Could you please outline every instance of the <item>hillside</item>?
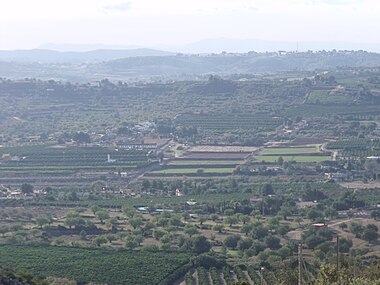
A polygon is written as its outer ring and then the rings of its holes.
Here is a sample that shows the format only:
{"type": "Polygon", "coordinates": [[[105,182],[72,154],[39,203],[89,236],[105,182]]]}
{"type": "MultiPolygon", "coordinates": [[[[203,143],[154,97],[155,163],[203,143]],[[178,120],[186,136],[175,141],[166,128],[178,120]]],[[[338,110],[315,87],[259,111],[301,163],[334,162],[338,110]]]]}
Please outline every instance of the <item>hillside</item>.
{"type": "Polygon", "coordinates": [[[156,79],[194,79],[211,74],[226,75],[238,74],[253,75],[282,73],[288,71],[296,72],[333,69],[344,67],[380,67],[380,54],[357,51],[346,51],[290,53],[257,53],[253,52],[241,54],[230,54],[226,53],[205,55],[186,55],[182,54],[174,55],[163,52],[151,50],[133,50],[109,51],[101,50],[83,53],[41,51],[19,52],[16,63],[10,60],[14,55],[0,52],[0,76],[10,78],[30,78],[53,79],[79,81],[98,80],[105,78],[113,80],[156,79]]]}

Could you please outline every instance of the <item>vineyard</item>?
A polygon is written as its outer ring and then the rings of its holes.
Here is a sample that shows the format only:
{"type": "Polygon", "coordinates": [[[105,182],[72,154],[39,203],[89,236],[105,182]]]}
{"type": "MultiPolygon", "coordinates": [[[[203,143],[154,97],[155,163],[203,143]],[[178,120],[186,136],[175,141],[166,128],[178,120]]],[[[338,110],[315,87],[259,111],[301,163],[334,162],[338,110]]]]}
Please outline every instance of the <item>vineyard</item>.
{"type": "Polygon", "coordinates": [[[181,125],[188,126],[192,126],[210,130],[218,131],[239,130],[239,129],[246,130],[253,130],[264,131],[273,130],[282,124],[282,119],[273,117],[268,114],[191,114],[188,113],[177,116],[176,120],[176,124],[181,125]]]}
{"type": "Polygon", "coordinates": [[[219,269],[212,267],[209,270],[203,267],[199,267],[193,272],[188,272],[185,276],[183,285],[233,285],[239,282],[246,282],[249,284],[260,284],[260,278],[256,270],[252,267],[245,268],[244,270],[237,266],[232,268],[225,266],[223,268],[219,269]]]}
{"type": "Polygon", "coordinates": [[[111,284],[132,284],[151,285],[158,284],[166,278],[177,269],[189,262],[190,254],[179,252],[175,253],[159,252],[155,253],[147,252],[134,252],[98,249],[92,249],[57,247],[39,247],[17,246],[0,246],[0,266],[26,271],[45,277],[50,276],[64,277],[73,280],[85,282],[91,282],[111,284]]]}

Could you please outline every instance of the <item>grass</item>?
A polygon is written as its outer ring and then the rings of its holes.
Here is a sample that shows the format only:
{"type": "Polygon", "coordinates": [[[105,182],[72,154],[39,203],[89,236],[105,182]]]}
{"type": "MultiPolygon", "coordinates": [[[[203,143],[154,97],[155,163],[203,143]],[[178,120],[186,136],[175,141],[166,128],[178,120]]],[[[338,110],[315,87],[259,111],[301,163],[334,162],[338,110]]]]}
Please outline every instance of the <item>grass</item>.
{"type": "MultiPolygon", "coordinates": [[[[178,169],[166,169],[162,170],[154,171],[151,173],[160,174],[195,174],[199,171],[198,170],[197,168],[182,168],[178,169]]],[[[234,169],[235,168],[204,168],[206,169],[199,168],[203,170],[202,173],[218,173],[216,174],[223,173],[232,173],[234,169]]]]}
{"type": "Polygon", "coordinates": [[[316,147],[308,147],[310,148],[304,147],[294,147],[290,148],[266,148],[261,151],[261,155],[278,155],[295,154],[318,153],[321,151],[316,147]]]}
{"type": "MultiPolygon", "coordinates": [[[[305,155],[307,156],[283,156],[281,157],[285,160],[283,161],[294,161],[303,163],[312,162],[320,162],[330,160],[330,156],[309,156],[305,155]]],[[[261,161],[270,162],[277,162],[279,156],[258,156],[254,157],[256,161],[261,162],[261,161]]]]}

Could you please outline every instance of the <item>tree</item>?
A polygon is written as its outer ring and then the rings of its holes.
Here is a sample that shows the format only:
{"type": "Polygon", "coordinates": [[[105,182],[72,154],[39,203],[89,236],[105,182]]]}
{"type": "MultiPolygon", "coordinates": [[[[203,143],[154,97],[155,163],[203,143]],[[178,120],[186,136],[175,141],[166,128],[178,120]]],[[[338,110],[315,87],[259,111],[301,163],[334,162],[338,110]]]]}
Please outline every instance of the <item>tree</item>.
{"type": "Polygon", "coordinates": [[[170,225],[175,227],[176,228],[177,228],[182,225],[182,223],[181,218],[177,215],[173,216],[171,219],[170,217],[169,223],[170,225]]]}
{"type": "Polygon", "coordinates": [[[108,241],[106,237],[102,236],[99,236],[95,237],[92,241],[93,244],[99,247],[103,244],[106,244],[108,241]]]}
{"type": "Polygon", "coordinates": [[[155,229],[153,232],[153,237],[158,240],[159,240],[167,233],[164,231],[159,229],[155,229]]]}
{"type": "Polygon", "coordinates": [[[198,233],[198,229],[195,226],[191,225],[189,225],[189,224],[185,226],[184,232],[190,236],[191,237],[196,234],[198,233]]]}
{"type": "Polygon", "coordinates": [[[65,223],[70,229],[74,226],[76,228],[80,227],[85,225],[86,223],[84,219],[80,217],[67,217],[65,221],[65,223]]]}
{"type": "Polygon", "coordinates": [[[6,233],[10,232],[9,231],[9,228],[6,226],[1,226],[0,229],[0,234],[4,237],[6,233]]]}
{"type": "Polygon", "coordinates": [[[266,185],[265,183],[261,189],[261,194],[264,196],[273,195],[274,193],[274,191],[272,185],[268,183],[266,183],[266,185]]]}
{"type": "Polygon", "coordinates": [[[241,238],[240,235],[231,235],[227,237],[226,238],[223,243],[226,247],[235,249],[237,247],[238,243],[241,238]]]}
{"type": "Polygon", "coordinates": [[[91,141],[90,135],[86,133],[82,132],[79,132],[73,135],[73,140],[77,142],[78,143],[90,143],[91,141]]]}
{"type": "Polygon", "coordinates": [[[350,227],[350,231],[354,234],[355,234],[356,237],[360,237],[359,236],[362,232],[364,228],[363,227],[363,226],[357,223],[351,223],[350,227]]]}
{"type": "Polygon", "coordinates": [[[241,215],[239,218],[240,220],[243,224],[244,225],[249,222],[251,218],[249,217],[251,216],[245,215],[241,215]]]}
{"type": "Polygon", "coordinates": [[[146,190],[150,188],[151,186],[150,182],[148,181],[150,180],[145,180],[147,179],[143,180],[142,185],[143,190],[146,190]]]}
{"type": "Polygon", "coordinates": [[[337,217],[338,215],[338,213],[334,208],[330,207],[329,207],[324,211],[325,215],[325,216],[330,217],[328,218],[333,219],[337,217]]]}
{"type": "Polygon", "coordinates": [[[282,246],[281,248],[277,250],[278,255],[280,256],[282,260],[284,260],[289,257],[292,253],[292,251],[290,247],[288,246],[282,246]]]}
{"type": "Polygon", "coordinates": [[[118,219],[115,217],[113,217],[108,220],[106,225],[108,229],[112,230],[113,231],[117,231],[118,219]]]}
{"type": "Polygon", "coordinates": [[[25,184],[22,184],[21,189],[22,193],[27,194],[29,194],[33,193],[33,189],[34,189],[33,185],[27,183],[23,183],[25,184]]]}
{"type": "Polygon", "coordinates": [[[129,222],[131,226],[135,229],[138,227],[139,227],[144,224],[143,223],[143,222],[141,218],[138,217],[136,218],[129,219],[129,222]]]}
{"type": "Polygon", "coordinates": [[[378,220],[376,219],[380,218],[380,210],[375,210],[371,212],[371,218],[373,218],[374,220],[378,220]]]}
{"type": "Polygon", "coordinates": [[[378,227],[374,224],[369,224],[365,227],[368,229],[373,230],[377,232],[378,232],[378,227]]]}
{"type": "Polygon", "coordinates": [[[281,206],[281,211],[280,209],[279,215],[281,215],[285,221],[287,220],[288,216],[290,216],[292,213],[292,208],[287,206],[281,206]]]}
{"type": "Polygon", "coordinates": [[[294,220],[298,225],[300,228],[302,221],[303,223],[303,218],[299,216],[300,217],[296,217],[294,220]]]}
{"type": "Polygon", "coordinates": [[[279,156],[279,158],[277,160],[278,165],[282,166],[284,162],[284,160],[282,156],[279,156]]]}
{"type": "Polygon", "coordinates": [[[343,253],[348,253],[353,245],[353,244],[352,240],[347,239],[345,238],[341,238],[339,242],[339,251],[343,253]]]}
{"type": "Polygon", "coordinates": [[[204,222],[208,221],[207,220],[207,217],[203,215],[202,214],[199,218],[199,222],[201,226],[204,222]]]}
{"type": "Polygon", "coordinates": [[[253,227],[253,225],[251,224],[243,224],[241,228],[241,231],[243,234],[244,232],[247,237],[248,233],[252,231],[253,227]]]}
{"type": "Polygon", "coordinates": [[[42,229],[43,226],[49,224],[50,222],[50,220],[46,217],[37,217],[36,220],[36,224],[42,229]]]}
{"type": "Polygon", "coordinates": [[[100,210],[95,213],[95,214],[98,220],[99,220],[103,225],[105,220],[110,218],[110,216],[108,212],[104,210],[100,210]]]}
{"type": "Polygon", "coordinates": [[[278,237],[271,235],[270,235],[265,238],[265,243],[268,248],[273,249],[277,249],[281,247],[280,243],[280,239],[278,237]]]}
{"type": "Polygon", "coordinates": [[[250,238],[244,238],[246,239],[241,239],[239,240],[237,245],[238,249],[243,251],[248,249],[252,246],[253,242],[254,241],[250,238]]]}
{"type": "Polygon", "coordinates": [[[208,241],[206,237],[202,236],[197,236],[193,238],[192,239],[193,251],[198,254],[204,253],[209,251],[210,250],[212,246],[210,242],[208,241]]]}
{"type": "Polygon", "coordinates": [[[267,236],[268,234],[268,229],[262,225],[260,224],[256,224],[258,225],[254,225],[252,231],[252,237],[255,239],[261,239],[267,236]]]}
{"type": "Polygon", "coordinates": [[[344,223],[339,224],[339,226],[342,230],[346,230],[348,227],[348,225],[347,224],[343,222],[344,223]]]}
{"type": "Polygon", "coordinates": [[[215,224],[212,228],[213,231],[218,231],[216,232],[222,233],[224,229],[224,226],[221,224],[215,224]]]}
{"type": "Polygon", "coordinates": [[[235,211],[232,209],[226,209],[224,212],[224,213],[226,216],[230,216],[234,215],[235,211]]]}
{"type": "Polygon", "coordinates": [[[123,213],[129,218],[133,218],[136,213],[136,211],[133,207],[125,206],[123,208],[123,213]]]}
{"type": "Polygon", "coordinates": [[[314,209],[312,209],[308,212],[307,216],[310,220],[315,221],[321,218],[323,218],[323,213],[314,209]]]}
{"type": "Polygon", "coordinates": [[[144,236],[145,236],[150,233],[151,233],[151,230],[155,228],[155,224],[152,222],[148,221],[148,223],[147,221],[143,227],[143,232],[144,236]]]}
{"type": "Polygon", "coordinates": [[[79,235],[81,240],[86,240],[87,238],[87,232],[84,230],[82,230],[79,235]]]}
{"type": "Polygon", "coordinates": [[[129,249],[130,250],[132,250],[138,246],[138,244],[134,237],[131,236],[127,237],[127,238],[125,242],[125,247],[129,249]]]}
{"type": "Polygon", "coordinates": [[[161,246],[163,250],[167,250],[170,249],[171,243],[173,238],[172,237],[170,234],[166,234],[164,235],[160,238],[161,246]]]}
{"type": "Polygon", "coordinates": [[[225,222],[228,224],[229,224],[230,227],[232,227],[232,225],[237,223],[238,221],[238,217],[236,216],[228,216],[225,218],[225,222]]]}
{"type": "Polygon", "coordinates": [[[373,229],[369,228],[366,228],[363,233],[362,238],[370,243],[372,243],[378,239],[379,237],[379,236],[378,232],[373,229]]]}
{"type": "Polygon", "coordinates": [[[138,235],[134,237],[136,242],[139,247],[144,240],[144,238],[140,235],[138,235]]]}
{"type": "Polygon", "coordinates": [[[91,208],[91,210],[95,216],[96,212],[98,212],[100,210],[101,210],[99,206],[97,205],[92,205],[91,208]]]}

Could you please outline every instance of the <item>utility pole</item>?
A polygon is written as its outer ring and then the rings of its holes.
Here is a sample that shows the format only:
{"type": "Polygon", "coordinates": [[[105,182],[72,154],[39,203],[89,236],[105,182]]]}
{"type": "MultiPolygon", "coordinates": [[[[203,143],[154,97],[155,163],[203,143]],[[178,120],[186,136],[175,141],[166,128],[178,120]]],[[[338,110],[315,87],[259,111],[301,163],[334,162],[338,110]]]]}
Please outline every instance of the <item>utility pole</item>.
{"type": "Polygon", "coordinates": [[[302,244],[301,242],[298,246],[298,285],[302,285],[302,244]]]}
{"type": "Polygon", "coordinates": [[[260,270],[260,284],[263,285],[264,285],[264,279],[263,275],[264,267],[261,267],[260,270]]]}
{"type": "Polygon", "coordinates": [[[337,285],[340,285],[340,255],[339,257],[340,248],[339,250],[340,246],[339,235],[337,235],[336,243],[337,249],[336,253],[337,255],[337,285]]]}

